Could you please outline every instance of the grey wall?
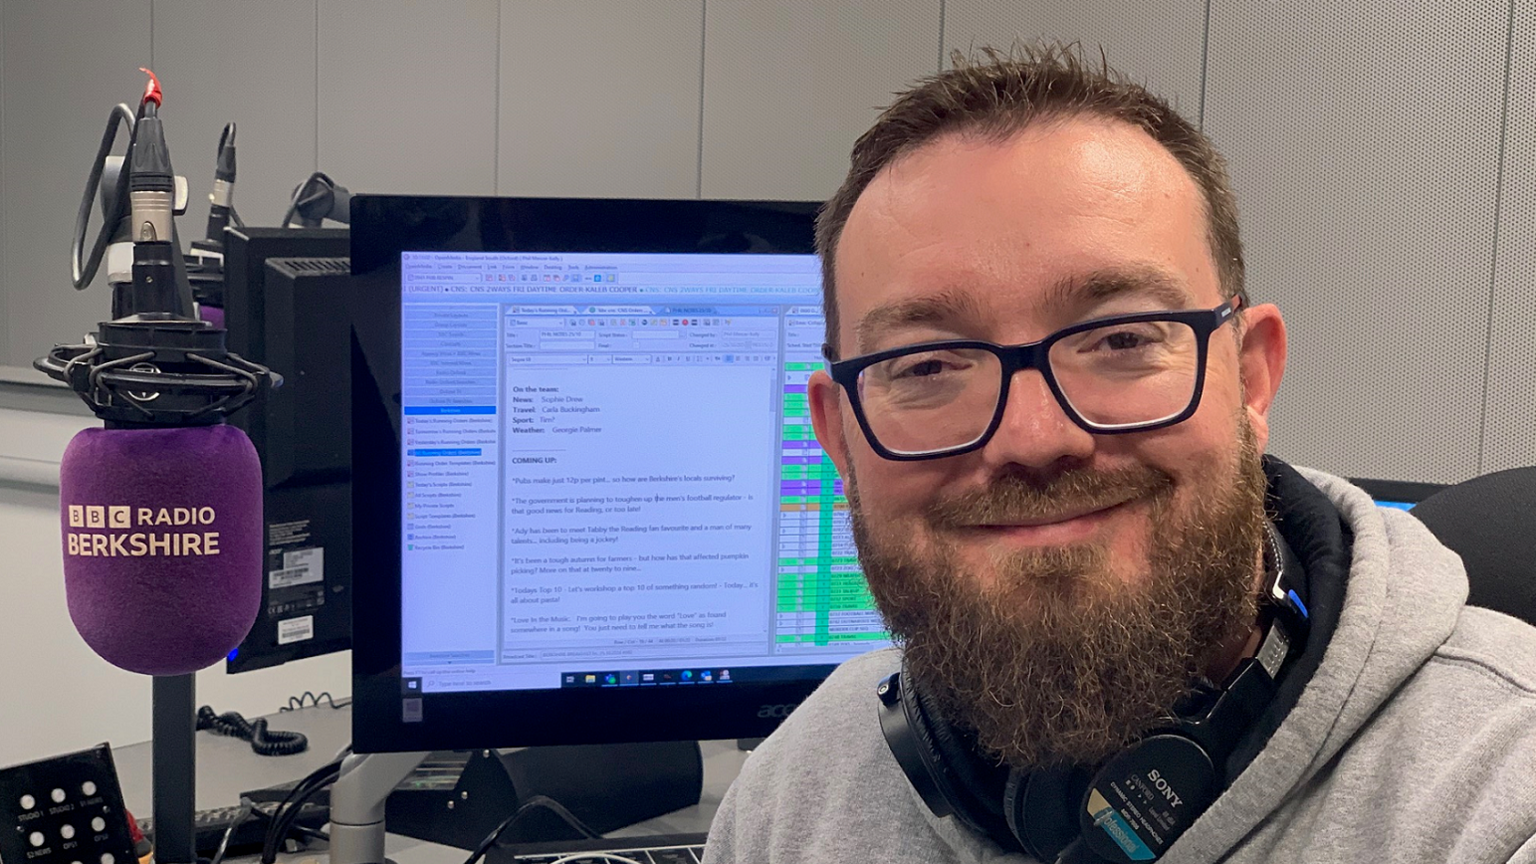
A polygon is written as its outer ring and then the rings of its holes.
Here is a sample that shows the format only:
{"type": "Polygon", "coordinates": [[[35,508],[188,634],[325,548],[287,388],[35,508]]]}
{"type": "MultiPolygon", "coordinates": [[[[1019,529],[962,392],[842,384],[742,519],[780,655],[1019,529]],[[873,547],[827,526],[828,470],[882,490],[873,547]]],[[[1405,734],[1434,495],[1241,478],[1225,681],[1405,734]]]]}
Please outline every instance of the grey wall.
{"type": "Polygon", "coordinates": [[[1505,96],[1507,102],[1508,134],[1504,137],[1494,279],[1490,305],[1486,399],[1487,408],[1479,438],[1483,470],[1494,470],[1536,463],[1536,289],[1536,144],[1536,1],[1522,0],[1514,4],[1511,62],[1505,96]]]}
{"type": "Polygon", "coordinates": [[[1210,133],[1230,160],[1246,234],[1253,295],[1280,304],[1292,329],[1291,365],[1274,416],[1273,453],[1354,476],[1447,482],[1536,460],[1536,292],[1536,103],[1536,0],[1370,3],[1329,0],[1034,0],[474,0],[434,5],[398,0],[0,0],[0,365],[24,366],[53,342],[79,336],[106,308],[104,289],[70,292],[64,255],[76,204],[107,108],[137,95],[140,64],[162,75],[172,156],[195,190],[184,233],[201,233],[217,132],[226,119],[239,122],[240,178],[235,203],[251,224],[274,224],[293,185],[318,168],[358,191],[686,197],[825,198],[841,179],[849,146],[896,90],[940,67],[948,50],[1042,36],[1103,46],[1111,62],[1166,95],[1210,133]]]}
{"type": "Polygon", "coordinates": [[[706,3],[703,75],[701,177],[702,196],[713,198],[827,198],[834,192],[846,171],[848,151],[854,139],[870,125],[877,112],[904,83],[937,70],[941,4],[935,0],[786,0],[712,0],[706,3]]]}
{"type": "Polygon", "coordinates": [[[1476,475],[1484,459],[1480,442],[1498,201],[1506,52],[1509,36],[1508,5],[1490,3],[1430,3],[1396,14],[1376,14],[1328,0],[1297,0],[1281,4],[1212,4],[1204,127],[1229,157],[1243,217],[1255,294],[1290,312],[1292,352],[1282,399],[1276,404],[1274,450],[1353,475],[1448,481],[1476,475]]]}

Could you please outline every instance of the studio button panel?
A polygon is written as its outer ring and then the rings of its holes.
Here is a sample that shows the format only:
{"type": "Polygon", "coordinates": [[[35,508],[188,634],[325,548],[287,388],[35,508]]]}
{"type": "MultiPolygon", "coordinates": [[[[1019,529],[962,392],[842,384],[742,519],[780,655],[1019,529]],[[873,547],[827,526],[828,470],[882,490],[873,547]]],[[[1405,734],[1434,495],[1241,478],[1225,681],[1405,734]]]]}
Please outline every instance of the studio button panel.
{"type": "Polygon", "coordinates": [[[0,770],[0,860],[8,864],[135,864],[134,848],[110,750],[105,744],[95,748],[0,770]]]}

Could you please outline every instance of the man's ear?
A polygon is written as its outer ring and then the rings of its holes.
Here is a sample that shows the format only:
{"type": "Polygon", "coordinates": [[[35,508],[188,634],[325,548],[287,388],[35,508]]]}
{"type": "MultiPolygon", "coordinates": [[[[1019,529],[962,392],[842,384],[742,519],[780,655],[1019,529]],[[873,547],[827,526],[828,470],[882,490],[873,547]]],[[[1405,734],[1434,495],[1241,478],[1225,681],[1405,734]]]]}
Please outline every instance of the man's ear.
{"type": "Polygon", "coordinates": [[[835,465],[840,475],[846,480],[849,456],[843,419],[842,402],[840,388],[825,370],[816,370],[807,382],[807,400],[812,422],[818,443],[835,465]]]}
{"type": "Polygon", "coordinates": [[[1287,353],[1287,336],[1284,323],[1277,307],[1272,304],[1263,304],[1246,309],[1243,313],[1239,360],[1244,404],[1260,453],[1265,450],[1269,436],[1268,415],[1283,376],[1287,353]]]}

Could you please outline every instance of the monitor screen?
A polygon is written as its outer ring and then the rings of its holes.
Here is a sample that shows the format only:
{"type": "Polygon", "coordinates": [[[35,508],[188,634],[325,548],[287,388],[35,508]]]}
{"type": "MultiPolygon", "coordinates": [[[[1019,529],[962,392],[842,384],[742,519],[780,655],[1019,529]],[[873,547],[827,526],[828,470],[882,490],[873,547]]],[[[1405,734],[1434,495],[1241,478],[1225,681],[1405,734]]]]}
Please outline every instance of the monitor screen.
{"type": "Polygon", "coordinates": [[[1441,489],[1445,488],[1444,484],[1367,478],[1350,478],[1350,481],[1371,495],[1376,504],[1381,507],[1404,510],[1410,510],[1418,503],[1441,489]]]}
{"type": "Polygon", "coordinates": [[[420,679],[423,691],[720,685],[801,672],[795,666],[835,664],[888,639],[857,567],[841,482],[815,440],[806,404],[806,381],[821,362],[820,266],[815,255],[742,255],[413,251],[402,253],[403,462],[402,675],[420,679]]]}
{"type": "Polygon", "coordinates": [[[841,481],[811,428],[805,383],[822,364],[821,270],[811,244],[814,204],[389,198],[358,198],[353,225],[357,312],[357,348],[379,391],[360,393],[354,436],[358,546],[380,554],[380,567],[357,562],[358,724],[372,715],[387,727],[355,732],[370,745],[391,749],[746,736],[764,733],[841,661],[890,642],[858,568],[841,481]],[[500,708],[500,728],[477,736],[463,725],[500,708]]]}

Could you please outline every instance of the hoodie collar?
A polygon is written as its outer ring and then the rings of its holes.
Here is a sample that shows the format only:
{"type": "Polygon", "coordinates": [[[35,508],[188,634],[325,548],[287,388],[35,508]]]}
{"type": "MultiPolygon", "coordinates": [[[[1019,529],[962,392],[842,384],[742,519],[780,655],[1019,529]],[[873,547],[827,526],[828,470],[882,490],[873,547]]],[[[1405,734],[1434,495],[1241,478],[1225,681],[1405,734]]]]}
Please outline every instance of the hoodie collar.
{"type": "MultiPolygon", "coordinates": [[[[1337,624],[1319,664],[1294,705],[1244,771],[1162,859],[1169,864],[1189,864],[1218,860],[1324,767],[1452,633],[1468,594],[1468,583],[1458,558],[1435,540],[1426,527],[1408,515],[1381,510],[1367,494],[1338,477],[1306,469],[1296,471],[1325,494],[1338,511],[1353,540],[1347,584],[1337,624]]],[[[1297,547],[1298,556],[1307,561],[1308,551],[1297,547]]]]}

